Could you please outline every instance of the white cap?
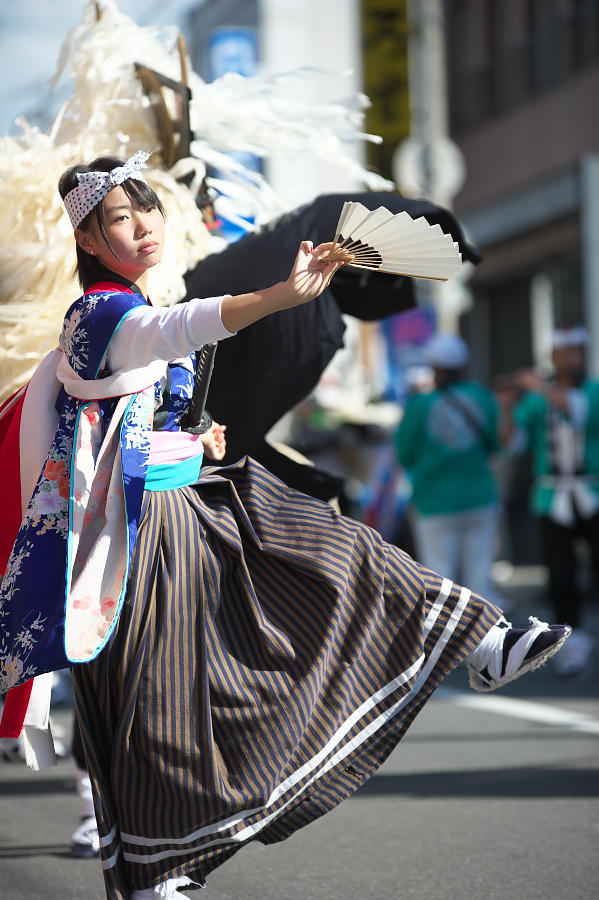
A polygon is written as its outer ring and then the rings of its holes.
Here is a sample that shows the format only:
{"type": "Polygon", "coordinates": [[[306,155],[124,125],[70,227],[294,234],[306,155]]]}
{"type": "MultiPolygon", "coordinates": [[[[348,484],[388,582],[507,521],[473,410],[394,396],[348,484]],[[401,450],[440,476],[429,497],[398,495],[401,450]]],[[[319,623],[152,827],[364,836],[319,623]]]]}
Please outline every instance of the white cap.
{"type": "Polygon", "coordinates": [[[569,328],[557,329],[552,333],[552,347],[557,348],[578,346],[582,346],[588,344],[588,334],[586,330],[582,325],[569,328]]]}
{"type": "Polygon", "coordinates": [[[469,350],[463,339],[459,336],[447,334],[436,334],[429,340],[424,349],[426,363],[433,368],[442,369],[460,369],[466,365],[469,359],[469,350]]]}

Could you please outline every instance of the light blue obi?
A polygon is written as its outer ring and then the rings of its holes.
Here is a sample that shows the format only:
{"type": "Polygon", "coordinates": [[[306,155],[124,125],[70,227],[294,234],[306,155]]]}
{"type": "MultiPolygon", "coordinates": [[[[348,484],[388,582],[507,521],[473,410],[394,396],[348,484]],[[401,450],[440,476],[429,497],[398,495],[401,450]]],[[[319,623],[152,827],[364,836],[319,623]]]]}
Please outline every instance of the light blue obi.
{"type": "Polygon", "coordinates": [[[203,460],[203,453],[175,463],[156,464],[148,465],[145,483],[145,490],[154,491],[161,491],[170,490],[193,484],[198,481],[203,460]]]}

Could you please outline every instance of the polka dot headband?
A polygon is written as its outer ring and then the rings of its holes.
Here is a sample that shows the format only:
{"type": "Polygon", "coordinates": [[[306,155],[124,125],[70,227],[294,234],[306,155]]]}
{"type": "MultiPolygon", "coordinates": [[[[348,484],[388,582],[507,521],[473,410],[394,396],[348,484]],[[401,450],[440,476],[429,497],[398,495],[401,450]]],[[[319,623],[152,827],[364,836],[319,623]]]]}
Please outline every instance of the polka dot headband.
{"type": "Polygon", "coordinates": [[[68,213],[73,229],[76,229],[83,220],[113,188],[131,178],[147,183],[139,170],[146,167],[146,161],[151,154],[143,151],[138,151],[122,165],[108,172],[95,171],[76,173],[79,184],[64,197],[64,204],[68,213]]]}

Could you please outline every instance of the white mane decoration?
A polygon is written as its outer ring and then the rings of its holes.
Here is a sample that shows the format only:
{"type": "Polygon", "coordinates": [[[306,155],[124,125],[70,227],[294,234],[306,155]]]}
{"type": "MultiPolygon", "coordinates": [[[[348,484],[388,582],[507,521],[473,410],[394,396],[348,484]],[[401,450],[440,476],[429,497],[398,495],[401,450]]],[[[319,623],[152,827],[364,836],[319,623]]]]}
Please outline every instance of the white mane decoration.
{"type": "Polygon", "coordinates": [[[250,208],[262,223],[282,211],[282,205],[262,175],[247,170],[226,152],[241,149],[263,156],[279,153],[316,156],[330,160],[371,188],[386,189],[392,185],[364,169],[343,150],[347,142],[375,138],[361,133],[365,97],[358,97],[358,109],[342,104],[307,104],[303,107],[285,96],[285,87],[310,73],[302,71],[271,77],[246,78],[230,75],[208,85],[186,64],[191,92],[190,123],[194,136],[190,155],[166,170],[160,151],[160,137],[153,108],[136,74],[135,64],[145,65],[176,81],[181,81],[181,58],[177,50],[178,32],[173,28],[141,27],[119,11],[113,1],[86,4],[81,23],[69,31],[63,43],[53,87],[68,68],[74,88],[46,134],[19,119],[21,135],[0,138],[0,226],[4,237],[0,249],[0,399],[19,387],[29,376],[42,356],[55,346],[65,310],[81,292],[73,276],[75,258],[72,228],[57,191],[58,178],[67,167],[105,155],[127,158],[138,149],[153,153],[143,175],[163,202],[170,224],[162,265],[151,273],[150,293],[155,303],[171,305],[185,296],[184,275],[204,257],[223,248],[224,240],[209,233],[194,199],[208,165],[217,167],[228,184],[230,215],[238,204],[250,208]],[[185,175],[192,182],[188,188],[178,180],[185,175]]]}

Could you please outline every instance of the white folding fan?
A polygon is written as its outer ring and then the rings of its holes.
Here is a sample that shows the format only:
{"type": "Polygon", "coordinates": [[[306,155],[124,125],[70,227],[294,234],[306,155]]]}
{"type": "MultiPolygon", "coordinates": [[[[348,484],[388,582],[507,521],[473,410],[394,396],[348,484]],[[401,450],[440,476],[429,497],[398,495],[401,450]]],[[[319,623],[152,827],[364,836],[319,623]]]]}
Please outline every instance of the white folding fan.
{"type": "Polygon", "coordinates": [[[414,219],[404,211],[394,214],[383,206],[371,211],[359,202],[348,201],[343,204],[332,249],[326,258],[327,262],[341,260],[354,267],[376,270],[393,274],[432,279],[445,281],[459,272],[461,265],[461,256],[458,245],[451,236],[444,233],[438,224],[430,225],[424,217],[414,219]]]}

